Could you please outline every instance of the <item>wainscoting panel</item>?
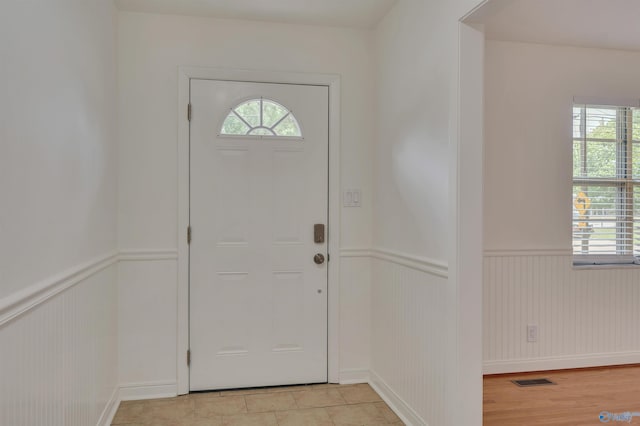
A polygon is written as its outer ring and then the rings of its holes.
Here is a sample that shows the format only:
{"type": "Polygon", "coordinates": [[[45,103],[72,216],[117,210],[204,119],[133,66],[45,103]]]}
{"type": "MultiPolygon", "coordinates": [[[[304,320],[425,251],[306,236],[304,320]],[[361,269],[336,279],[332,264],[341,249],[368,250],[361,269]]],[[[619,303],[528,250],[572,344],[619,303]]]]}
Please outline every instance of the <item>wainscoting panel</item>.
{"type": "Polygon", "coordinates": [[[371,329],[370,319],[371,307],[371,260],[368,255],[352,251],[342,251],[340,269],[340,305],[339,309],[340,323],[339,363],[340,369],[339,381],[343,384],[367,382],[369,377],[370,361],[371,329]]]}
{"type": "Polygon", "coordinates": [[[92,274],[77,280],[77,273],[86,270],[85,266],[70,274],[68,279],[59,279],[47,299],[32,303],[29,309],[0,324],[0,424],[10,426],[27,425],[31,426],[50,425],[79,426],[108,424],[110,415],[117,401],[117,292],[116,283],[117,275],[116,258],[112,255],[105,266],[105,259],[97,262],[92,274]]]}
{"type": "Polygon", "coordinates": [[[177,310],[177,255],[175,251],[167,250],[126,250],[121,252],[118,270],[118,318],[119,382],[122,387],[121,399],[140,399],[164,397],[178,394],[176,386],[177,310]]]}
{"type": "Polygon", "coordinates": [[[446,328],[443,322],[446,317],[446,300],[447,270],[446,265],[415,258],[408,261],[407,256],[379,250],[372,250],[372,366],[371,383],[409,424],[420,425],[440,425],[446,423],[444,392],[446,377],[446,328]]]}
{"type": "Polygon", "coordinates": [[[637,327],[640,322],[640,267],[628,267],[609,269],[573,269],[571,254],[522,251],[513,253],[499,252],[485,255],[484,266],[483,334],[484,370],[486,374],[631,363],[640,362],[640,334],[637,327]],[[527,342],[527,325],[536,325],[538,329],[537,342],[527,342]]]}

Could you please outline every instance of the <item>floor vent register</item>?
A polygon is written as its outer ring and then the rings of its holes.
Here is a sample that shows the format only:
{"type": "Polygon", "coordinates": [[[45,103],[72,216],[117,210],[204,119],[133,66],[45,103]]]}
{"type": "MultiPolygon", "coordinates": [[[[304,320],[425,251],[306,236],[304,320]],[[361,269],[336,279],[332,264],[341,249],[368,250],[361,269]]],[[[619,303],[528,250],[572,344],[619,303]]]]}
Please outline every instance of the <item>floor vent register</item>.
{"type": "Polygon", "coordinates": [[[524,387],[538,386],[549,385],[555,385],[555,383],[545,378],[541,378],[537,379],[516,380],[512,380],[512,383],[516,384],[517,386],[524,387]]]}

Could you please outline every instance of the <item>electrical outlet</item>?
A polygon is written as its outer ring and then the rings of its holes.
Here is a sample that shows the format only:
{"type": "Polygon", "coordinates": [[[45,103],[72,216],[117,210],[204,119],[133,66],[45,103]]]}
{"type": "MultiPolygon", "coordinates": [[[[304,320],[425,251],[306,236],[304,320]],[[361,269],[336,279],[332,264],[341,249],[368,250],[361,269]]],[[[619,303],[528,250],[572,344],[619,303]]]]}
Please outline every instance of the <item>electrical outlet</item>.
{"type": "Polygon", "coordinates": [[[538,329],[537,325],[528,325],[527,328],[527,341],[530,342],[537,342],[538,334],[538,329]]]}

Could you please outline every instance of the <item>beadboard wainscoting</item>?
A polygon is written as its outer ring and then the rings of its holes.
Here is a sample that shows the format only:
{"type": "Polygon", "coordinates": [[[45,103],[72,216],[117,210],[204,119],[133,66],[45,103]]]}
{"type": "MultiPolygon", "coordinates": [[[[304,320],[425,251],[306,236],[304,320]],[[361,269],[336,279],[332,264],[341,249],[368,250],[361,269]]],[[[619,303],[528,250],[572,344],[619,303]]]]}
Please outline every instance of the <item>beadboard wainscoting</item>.
{"type": "Polygon", "coordinates": [[[160,250],[152,249],[127,249],[120,252],[118,270],[118,336],[120,400],[126,400],[159,398],[177,396],[176,364],[177,332],[177,250],[173,249],[160,250]]]}
{"type": "Polygon", "coordinates": [[[68,426],[109,425],[118,403],[117,362],[117,265],[117,255],[113,253],[76,267],[33,286],[0,302],[0,425],[63,425],[68,426]]]}
{"type": "Polygon", "coordinates": [[[436,425],[445,424],[445,406],[444,393],[446,377],[446,329],[443,325],[443,320],[446,316],[446,289],[448,269],[446,264],[427,259],[380,249],[372,249],[370,254],[372,259],[372,350],[371,384],[406,423],[412,425],[436,425]]]}
{"type": "Polygon", "coordinates": [[[369,383],[371,332],[370,318],[371,314],[371,261],[368,251],[353,250],[341,250],[340,269],[339,336],[339,382],[342,384],[369,383]]]}
{"type": "Polygon", "coordinates": [[[571,251],[555,250],[512,250],[508,251],[485,251],[483,290],[483,342],[484,374],[491,374],[636,363],[640,362],[640,334],[636,331],[640,320],[640,267],[600,268],[573,268],[571,251]],[[537,342],[527,342],[527,325],[535,325],[538,329],[537,342]]]}

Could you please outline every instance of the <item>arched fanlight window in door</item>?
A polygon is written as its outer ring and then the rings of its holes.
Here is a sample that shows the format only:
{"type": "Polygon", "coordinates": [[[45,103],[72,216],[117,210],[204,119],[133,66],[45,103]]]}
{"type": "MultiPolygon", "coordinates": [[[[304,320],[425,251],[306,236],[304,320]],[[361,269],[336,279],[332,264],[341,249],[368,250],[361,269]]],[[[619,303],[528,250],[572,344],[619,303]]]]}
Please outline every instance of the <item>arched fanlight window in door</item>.
{"type": "Polygon", "coordinates": [[[272,100],[263,98],[247,100],[231,109],[223,123],[220,134],[226,136],[288,137],[295,138],[301,138],[302,134],[298,122],[293,113],[282,105],[272,100]]]}

